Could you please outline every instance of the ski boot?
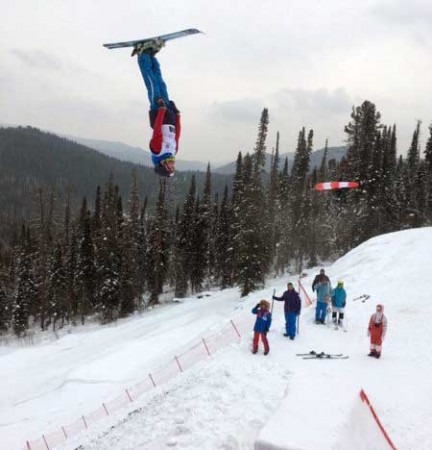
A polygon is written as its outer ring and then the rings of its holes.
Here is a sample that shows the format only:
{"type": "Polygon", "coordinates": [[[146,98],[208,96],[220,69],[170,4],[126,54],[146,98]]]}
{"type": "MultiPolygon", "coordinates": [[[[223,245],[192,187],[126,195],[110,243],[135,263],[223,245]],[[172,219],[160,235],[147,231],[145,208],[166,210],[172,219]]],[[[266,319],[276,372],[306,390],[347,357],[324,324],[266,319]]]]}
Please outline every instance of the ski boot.
{"type": "Polygon", "coordinates": [[[371,350],[369,354],[367,355],[371,357],[376,357],[377,353],[375,350],[371,350]]]}
{"type": "Polygon", "coordinates": [[[256,354],[258,350],[257,349],[253,349],[252,352],[254,354],[256,354]]]}
{"type": "Polygon", "coordinates": [[[379,359],[381,355],[381,353],[380,352],[376,352],[374,356],[375,356],[376,359],[379,359]]]}
{"type": "Polygon", "coordinates": [[[268,355],[269,351],[270,350],[265,350],[264,353],[264,355],[268,355]]]}
{"type": "Polygon", "coordinates": [[[131,56],[135,56],[136,54],[147,53],[153,56],[158,52],[165,46],[165,42],[161,39],[155,39],[153,40],[147,41],[140,43],[137,44],[134,48],[132,52],[131,56]]]}

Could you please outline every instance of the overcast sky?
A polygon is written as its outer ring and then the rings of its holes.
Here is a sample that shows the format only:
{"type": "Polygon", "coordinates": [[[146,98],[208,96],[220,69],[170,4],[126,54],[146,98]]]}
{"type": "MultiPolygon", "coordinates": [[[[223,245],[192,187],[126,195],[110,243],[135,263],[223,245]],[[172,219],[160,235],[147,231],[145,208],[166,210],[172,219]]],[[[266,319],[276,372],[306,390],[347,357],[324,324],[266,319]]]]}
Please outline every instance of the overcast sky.
{"type": "Polygon", "coordinates": [[[211,161],[217,163],[235,159],[238,151],[252,151],[256,138],[257,126],[262,108],[268,106],[270,115],[268,149],[274,145],[276,132],[281,131],[281,152],[294,151],[298,132],[302,126],[315,130],[314,148],[322,148],[327,137],[331,146],[344,144],[343,126],[350,120],[351,107],[367,99],[374,102],[382,114],[383,124],[397,124],[399,153],[406,153],[417,119],[423,120],[423,144],[427,137],[427,128],[432,120],[432,0],[241,0],[0,0],[1,24],[0,55],[0,123],[30,125],[62,133],[97,139],[121,141],[128,144],[147,148],[150,132],[148,122],[148,100],[136,60],[130,57],[130,49],[106,50],[102,43],[142,38],[192,27],[198,28],[206,33],[167,43],[159,57],[171,98],[175,100],[182,113],[183,133],[180,152],[182,159],[211,161]]]}

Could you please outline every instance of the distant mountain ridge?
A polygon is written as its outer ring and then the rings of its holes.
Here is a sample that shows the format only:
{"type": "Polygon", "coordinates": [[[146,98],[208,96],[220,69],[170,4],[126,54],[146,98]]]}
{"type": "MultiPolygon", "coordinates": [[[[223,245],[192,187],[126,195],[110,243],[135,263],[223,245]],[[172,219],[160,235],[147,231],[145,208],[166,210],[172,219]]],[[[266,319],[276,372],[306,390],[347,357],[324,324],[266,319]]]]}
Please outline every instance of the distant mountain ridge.
{"type": "MultiPolygon", "coordinates": [[[[119,141],[114,141],[100,140],[69,135],[54,134],[62,136],[69,140],[98,151],[106,155],[121,161],[152,167],[151,152],[143,148],[129,145],[119,141]]],[[[206,171],[208,162],[184,160],[176,157],[176,167],[178,171],[206,171]]],[[[217,167],[213,162],[211,165],[212,172],[224,175],[231,175],[235,174],[236,164],[235,160],[232,162],[217,167]]],[[[328,147],[327,161],[334,159],[339,162],[346,153],[346,147],[342,146],[328,147]]],[[[324,151],[324,147],[312,152],[310,162],[310,170],[320,166],[324,151]]],[[[280,155],[281,169],[287,157],[288,159],[289,170],[291,170],[294,160],[294,153],[285,153],[280,155]]],[[[269,173],[271,162],[271,154],[266,153],[266,161],[265,170],[269,173]]],[[[15,125],[7,125],[7,127],[18,127],[15,125]]],[[[1,126],[6,127],[6,125],[0,125],[1,126]]]]}
{"type": "MultiPolygon", "coordinates": [[[[160,187],[160,179],[150,167],[119,160],[71,140],[30,127],[0,128],[0,240],[3,231],[13,224],[35,217],[38,213],[38,189],[54,189],[59,213],[63,214],[67,189],[69,190],[73,209],[79,208],[82,200],[86,196],[89,205],[92,206],[97,186],[104,187],[112,174],[114,183],[118,185],[126,209],[132,182],[132,172],[136,173],[139,194],[142,202],[147,196],[150,208],[154,207],[160,187]]],[[[204,184],[205,171],[178,171],[172,182],[172,207],[183,201],[190,187],[192,175],[196,175],[197,191],[201,195],[204,184]]],[[[231,186],[232,176],[213,173],[212,178],[213,193],[222,194],[226,185],[231,186]]]]}
{"type": "MultiPolygon", "coordinates": [[[[327,162],[332,159],[333,159],[339,162],[346,153],[346,147],[342,146],[336,147],[328,147],[327,162]]],[[[315,167],[319,168],[324,154],[324,148],[312,152],[310,160],[310,165],[309,167],[312,171],[315,167]]],[[[234,174],[236,169],[236,162],[233,162],[213,169],[213,171],[218,173],[227,175],[230,174],[234,174]]],[[[282,169],[284,163],[286,158],[288,159],[289,172],[293,166],[295,153],[286,153],[280,155],[280,169],[282,169]]],[[[272,155],[268,153],[266,155],[266,161],[265,168],[266,172],[270,172],[270,170],[272,155]]]]}
{"type": "MultiPolygon", "coordinates": [[[[136,147],[117,141],[109,141],[92,139],[73,136],[69,135],[65,135],[66,138],[99,151],[107,155],[122,161],[126,161],[150,167],[153,167],[150,151],[144,149],[140,147],[136,147]]],[[[183,159],[176,157],[176,168],[180,171],[206,171],[208,162],[183,160],[183,159]]]]}

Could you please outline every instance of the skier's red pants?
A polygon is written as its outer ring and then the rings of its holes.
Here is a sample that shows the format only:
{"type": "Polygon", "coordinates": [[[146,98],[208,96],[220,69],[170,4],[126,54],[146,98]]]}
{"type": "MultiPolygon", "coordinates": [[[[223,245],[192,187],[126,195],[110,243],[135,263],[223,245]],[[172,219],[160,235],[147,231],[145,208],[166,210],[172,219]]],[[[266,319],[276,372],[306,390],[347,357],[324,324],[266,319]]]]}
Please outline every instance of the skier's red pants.
{"type": "Polygon", "coordinates": [[[258,349],[259,338],[260,336],[264,346],[264,349],[267,353],[269,350],[269,346],[267,338],[265,333],[260,333],[255,331],[254,333],[253,344],[253,350],[255,351],[259,350],[258,349]]]}

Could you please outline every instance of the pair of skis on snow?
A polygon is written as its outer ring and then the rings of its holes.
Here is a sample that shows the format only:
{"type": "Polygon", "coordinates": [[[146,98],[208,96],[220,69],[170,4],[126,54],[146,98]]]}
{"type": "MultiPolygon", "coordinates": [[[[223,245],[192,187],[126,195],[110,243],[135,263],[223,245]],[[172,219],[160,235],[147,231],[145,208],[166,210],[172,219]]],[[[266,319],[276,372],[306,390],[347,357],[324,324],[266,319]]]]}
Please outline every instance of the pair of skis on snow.
{"type": "Polygon", "coordinates": [[[341,353],[339,354],[330,354],[323,352],[316,352],[313,350],[308,353],[299,353],[295,356],[299,356],[306,360],[313,359],[347,359],[350,357],[341,353]]]}
{"type": "Polygon", "coordinates": [[[354,302],[357,301],[360,301],[364,303],[364,302],[370,298],[370,295],[364,294],[362,295],[361,295],[351,300],[354,302]]]}

